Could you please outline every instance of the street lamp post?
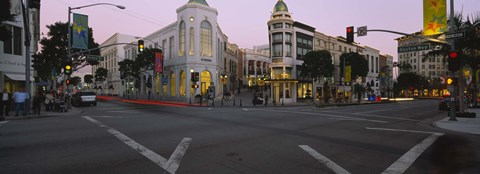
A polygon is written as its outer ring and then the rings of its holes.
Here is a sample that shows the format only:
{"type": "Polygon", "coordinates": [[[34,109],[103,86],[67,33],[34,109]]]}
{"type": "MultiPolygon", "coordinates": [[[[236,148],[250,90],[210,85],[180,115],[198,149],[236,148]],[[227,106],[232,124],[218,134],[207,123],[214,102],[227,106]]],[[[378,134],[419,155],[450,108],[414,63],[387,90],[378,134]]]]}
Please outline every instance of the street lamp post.
{"type": "MultiPolygon", "coordinates": [[[[67,32],[68,39],[67,56],[66,60],[69,61],[71,61],[71,36],[72,38],[71,30],[71,25],[70,27],[71,20],[70,22],[72,10],[75,10],[90,7],[100,5],[107,5],[114,6],[120,9],[125,9],[125,7],[124,6],[108,3],[94,3],[96,4],[84,5],[86,6],[72,7],[68,7],[68,19],[67,26],[68,34],[67,32]]],[[[66,91],[66,84],[64,81],[63,86],[63,91],[66,91]]]]}
{"type": "Polygon", "coordinates": [[[225,92],[228,76],[225,74],[223,74],[220,76],[222,85],[222,91],[223,95],[222,95],[223,97],[222,98],[226,97],[225,96],[225,92]]]}

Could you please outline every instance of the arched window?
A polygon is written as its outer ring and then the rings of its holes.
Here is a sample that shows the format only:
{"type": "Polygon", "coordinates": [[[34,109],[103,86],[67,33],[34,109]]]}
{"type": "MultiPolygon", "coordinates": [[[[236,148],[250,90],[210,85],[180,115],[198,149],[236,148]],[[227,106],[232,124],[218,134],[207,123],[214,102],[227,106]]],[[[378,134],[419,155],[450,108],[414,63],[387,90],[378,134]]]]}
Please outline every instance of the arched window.
{"type": "Polygon", "coordinates": [[[183,21],[181,21],[179,28],[179,49],[178,56],[181,57],[179,56],[183,56],[185,55],[186,37],[186,31],[185,22],[183,21]]]}
{"type": "Polygon", "coordinates": [[[206,94],[207,92],[208,86],[209,88],[211,81],[212,83],[211,75],[209,71],[204,71],[199,75],[201,75],[200,79],[201,83],[201,94],[206,94]]]}
{"type": "Polygon", "coordinates": [[[195,42],[194,41],[194,29],[192,26],[190,29],[190,39],[189,37],[190,41],[189,50],[189,55],[193,55],[195,54],[194,47],[195,42]]]}
{"type": "Polygon", "coordinates": [[[212,56],[212,28],[211,24],[207,21],[203,21],[201,24],[200,41],[200,54],[201,56],[210,57],[212,56]]]}
{"type": "Polygon", "coordinates": [[[175,72],[171,72],[170,79],[170,96],[176,96],[176,76],[175,72]]]}
{"type": "Polygon", "coordinates": [[[186,75],[185,71],[182,71],[180,74],[180,87],[179,87],[180,89],[179,94],[180,92],[180,96],[186,96],[186,81],[187,83],[186,75]]]}

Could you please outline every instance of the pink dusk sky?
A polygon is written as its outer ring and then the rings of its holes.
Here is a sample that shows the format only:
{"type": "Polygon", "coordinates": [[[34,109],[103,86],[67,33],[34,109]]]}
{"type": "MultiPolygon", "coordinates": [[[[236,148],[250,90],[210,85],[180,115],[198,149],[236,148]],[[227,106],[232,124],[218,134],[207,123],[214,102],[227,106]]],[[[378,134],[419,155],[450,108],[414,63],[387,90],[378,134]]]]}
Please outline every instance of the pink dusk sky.
{"type": "MultiPolygon", "coordinates": [[[[345,27],[350,26],[368,26],[368,29],[385,29],[408,33],[412,33],[422,30],[423,20],[423,0],[336,0],[284,0],[290,12],[295,20],[316,28],[316,31],[332,36],[345,36],[345,27]]],[[[73,12],[89,15],[89,25],[93,30],[95,41],[100,44],[115,33],[119,33],[143,37],[174,22],[177,18],[176,9],[188,2],[188,0],[42,0],[41,11],[41,32],[45,34],[49,31],[44,27],[59,21],[67,21],[68,6],[74,7],[103,2],[111,3],[125,6],[127,8],[122,10],[112,6],[96,6],[77,10],[73,12]]],[[[209,6],[218,9],[218,22],[223,31],[229,38],[229,42],[237,44],[242,48],[251,48],[256,45],[268,44],[267,22],[269,19],[277,0],[206,0],[209,6]]],[[[365,37],[355,37],[355,41],[361,44],[370,46],[380,50],[381,54],[390,54],[397,60],[397,43],[394,39],[401,36],[388,33],[371,32],[365,37]]],[[[456,13],[462,11],[464,15],[480,15],[480,0],[456,0],[454,5],[456,13]]],[[[446,0],[448,8],[450,0],[446,0]]]]}

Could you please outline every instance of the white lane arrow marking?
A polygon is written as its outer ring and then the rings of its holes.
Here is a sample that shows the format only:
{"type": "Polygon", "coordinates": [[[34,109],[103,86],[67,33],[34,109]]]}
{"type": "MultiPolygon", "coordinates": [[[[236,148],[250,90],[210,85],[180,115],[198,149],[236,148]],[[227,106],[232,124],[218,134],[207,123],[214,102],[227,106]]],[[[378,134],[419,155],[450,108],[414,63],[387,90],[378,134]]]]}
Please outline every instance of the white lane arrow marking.
{"type": "Polygon", "coordinates": [[[313,157],[322,163],[333,171],[338,174],[349,174],[351,173],[341,167],[337,164],[326,157],[322,155],[307,145],[299,145],[300,149],[301,148],[313,157]]]}
{"type": "Polygon", "coordinates": [[[180,162],[185,154],[192,139],[190,138],[184,138],[181,142],[177,147],[172,155],[169,160],[159,155],[151,150],[136,142],[132,139],[128,137],[120,132],[94,119],[88,116],[82,116],[87,120],[99,126],[99,127],[106,128],[108,132],[116,137],[124,143],[144,156],[149,159],[156,164],[170,173],[173,174],[175,173],[179,166],[180,162]]]}

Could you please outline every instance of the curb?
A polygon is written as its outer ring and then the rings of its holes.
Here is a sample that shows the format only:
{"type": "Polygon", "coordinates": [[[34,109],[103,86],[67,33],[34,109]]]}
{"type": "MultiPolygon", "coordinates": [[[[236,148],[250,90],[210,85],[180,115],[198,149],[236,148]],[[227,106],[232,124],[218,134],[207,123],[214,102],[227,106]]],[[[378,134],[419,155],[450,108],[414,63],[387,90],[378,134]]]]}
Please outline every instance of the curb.
{"type": "Polygon", "coordinates": [[[81,109],[73,108],[68,111],[70,112],[46,112],[46,111],[43,113],[47,113],[49,114],[40,115],[36,115],[32,114],[25,116],[16,116],[18,117],[12,116],[6,117],[6,121],[20,120],[35,119],[48,118],[52,117],[67,116],[84,113],[83,112],[81,109]],[[54,113],[56,114],[51,114],[54,113]]]}

